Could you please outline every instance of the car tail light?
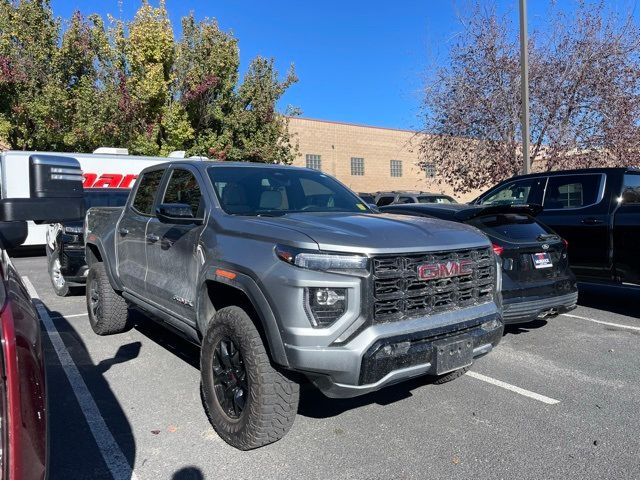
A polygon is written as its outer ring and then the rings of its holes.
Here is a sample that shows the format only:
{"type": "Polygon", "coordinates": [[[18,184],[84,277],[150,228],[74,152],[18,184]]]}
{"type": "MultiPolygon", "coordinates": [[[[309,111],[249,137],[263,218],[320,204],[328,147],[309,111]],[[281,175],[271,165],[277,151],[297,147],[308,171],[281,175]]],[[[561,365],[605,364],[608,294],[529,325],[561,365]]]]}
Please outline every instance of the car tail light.
{"type": "Polygon", "coordinates": [[[2,470],[0,470],[0,478],[5,479],[19,478],[21,474],[21,468],[16,444],[19,440],[19,431],[21,419],[19,381],[15,337],[14,321],[8,298],[4,294],[5,288],[0,280],[0,348],[0,364],[2,368],[2,373],[4,378],[0,379],[1,384],[0,389],[0,463],[2,470]]]}
{"type": "Polygon", "coordinates": [[[496,244],[492,244],[492,248],[495,254],[499,256],[502,255],[503,251],[504,251],[504,247],[501,246],[496,244]]]}
{"type": "Polygon", "coordinates": [[[569,242],[565,239],[563,237],[562,241],[566,249],[568,249],[569,245],[569,242]]]}

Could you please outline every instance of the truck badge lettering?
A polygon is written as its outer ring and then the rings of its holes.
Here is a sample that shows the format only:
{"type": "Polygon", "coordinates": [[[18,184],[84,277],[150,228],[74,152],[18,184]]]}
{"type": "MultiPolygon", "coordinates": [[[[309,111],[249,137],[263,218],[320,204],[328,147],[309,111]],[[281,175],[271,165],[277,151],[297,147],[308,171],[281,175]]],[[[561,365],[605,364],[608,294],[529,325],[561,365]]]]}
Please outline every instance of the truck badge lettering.
{"type": "Polygon", "coordinates": [[[440,279],[468,275],[472,273],[473,262],[470,260],[463,260],[459,261],[449,261],[445,263],[432,263],[419,265],[417,269],[418,277],[423,280],[427,280],[440,279]]]}

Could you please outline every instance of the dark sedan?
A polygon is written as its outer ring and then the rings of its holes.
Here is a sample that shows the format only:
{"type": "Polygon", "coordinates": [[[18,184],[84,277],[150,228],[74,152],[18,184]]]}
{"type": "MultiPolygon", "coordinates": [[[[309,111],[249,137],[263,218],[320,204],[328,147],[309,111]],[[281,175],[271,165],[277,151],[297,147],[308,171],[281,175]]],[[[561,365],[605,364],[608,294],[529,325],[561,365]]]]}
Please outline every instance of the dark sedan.
{"type": "Polygon", "coordinates": [[[459,204],[411,204],[409,205],[394,205],[380,208],[381,212],[418,216],[428,216],[467,224],[482,230],[492,242],[494,251],[499,257],[502,268],[502,290],[504,311],[503,315],[505,323],[525,323],[539,318],[552,317],[575,308],[578,295],[575,277],[568,266],[568,243],[548,227],[534,218],[543,208],[535,205],[516,205],[482,206],[459,204]]]}

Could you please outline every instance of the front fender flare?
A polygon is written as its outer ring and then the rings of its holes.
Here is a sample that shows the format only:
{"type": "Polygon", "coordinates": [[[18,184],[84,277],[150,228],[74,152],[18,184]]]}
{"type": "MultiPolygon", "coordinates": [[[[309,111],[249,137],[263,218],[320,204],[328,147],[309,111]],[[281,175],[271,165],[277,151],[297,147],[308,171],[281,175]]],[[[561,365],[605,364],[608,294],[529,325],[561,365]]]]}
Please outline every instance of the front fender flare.
{"type": "MultiPolygon", "coordinates": [[[[289,363],[287,357],[279,326],[274,314],[266,298],[257,284],[250,276],[240,273],[236,273],[236,277],[232,279],[226,278],[215,274],[215,269],[211,269],[211,273],[207,273],[204,277],[203,281],[211,281],[221,283],[237,289],[243,292],[252,304],[257,313],[267,340],[268,345],[266,346],[271,355],[272,360],[279,365],[285,367],[289,367],[289,363]]],[[[203,304],[204,296],[207,295],[206,289],[201,289],[197,298],[196,313],[197,311],[197,324],[198,330],[203,334],[206,330],[209,319],[204,311],[203,304]]]]}

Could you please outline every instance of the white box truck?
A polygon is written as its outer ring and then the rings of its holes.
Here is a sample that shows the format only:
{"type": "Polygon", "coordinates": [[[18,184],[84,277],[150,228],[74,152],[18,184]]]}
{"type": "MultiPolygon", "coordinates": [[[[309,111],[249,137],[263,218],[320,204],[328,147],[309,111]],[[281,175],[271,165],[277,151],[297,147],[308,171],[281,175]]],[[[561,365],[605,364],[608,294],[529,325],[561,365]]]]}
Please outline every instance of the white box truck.
{"type": "MultiPolygon", "coordinates": [[[[30,198],[29,171],[29,157],[34,154],[48,154],[75,158],[79,161],[84,177],[84,188],[93,188],[106,187],[127,189],[132,187],[140,171],[149,166],[160,163],[169,161],[168,157],[149,157],[128,155],[126,149],[100,148],[91,153],[73,153],[18,151],[6,151],[0,152],[0,198],[30,198]]],[[[39,225],[29,222],[28,236],[23,246],[38,246],[45,245],[46,239],[47,225],[39,225]]],[[[170,155],[174,157],[179,155],[170,155]]]]}

